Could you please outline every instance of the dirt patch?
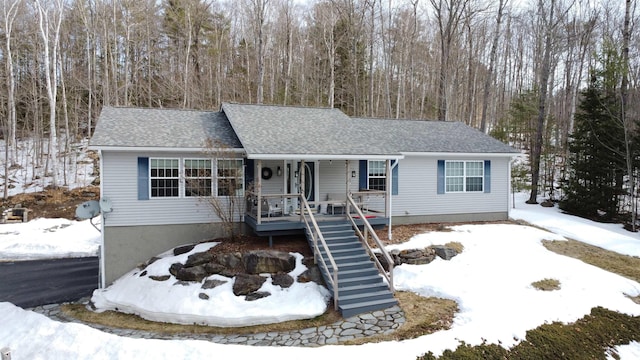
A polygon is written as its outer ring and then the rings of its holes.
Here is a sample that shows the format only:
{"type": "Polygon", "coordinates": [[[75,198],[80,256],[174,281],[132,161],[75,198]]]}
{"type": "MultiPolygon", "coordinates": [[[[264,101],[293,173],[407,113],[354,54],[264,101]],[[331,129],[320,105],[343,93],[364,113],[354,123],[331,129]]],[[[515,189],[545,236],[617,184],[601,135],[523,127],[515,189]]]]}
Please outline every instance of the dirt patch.
{"type": "Polygon", "coordinates": [[[268,238],[249,235],[237,235],[234,239],[220,238],[213,240],[220,243],[210,250],[213,253],[227,253],[236,252],[245,253],[252,250],[274,250],[286,252],[299,253],[306,257],[312,257],[313,255],[304,235],[294,235],[274,237],[272,247],[269,246],[268,238]]]}
{"type": "Polygon", "coordinates": [[[77,206],[86,201],[100,199],[100,190],[99,186],[91,186],[69,190],[62,187],[54,189],[47,189],[41,192],[19,194],[0,201],[0,208],[3,210],[19,206],[29,208],[29,219],[40,218],[58,218],[75,219],[75,213],[77,206]]]}

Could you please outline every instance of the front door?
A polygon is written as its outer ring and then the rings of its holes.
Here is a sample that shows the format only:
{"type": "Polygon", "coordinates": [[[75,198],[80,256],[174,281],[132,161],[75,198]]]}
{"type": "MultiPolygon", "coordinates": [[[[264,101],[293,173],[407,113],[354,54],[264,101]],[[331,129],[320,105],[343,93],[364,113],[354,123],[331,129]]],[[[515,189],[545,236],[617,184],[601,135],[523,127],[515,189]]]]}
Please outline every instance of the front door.
{"type": "MultiPolygon", "coordinates": [[[[305,162],[304,167],[305,193],[304,193],[306,200],[310,203],[315,202],[315,162],[305,162]]],[[[301,163],[299,161],[297,165],[298,174],[302,174],[300,171],[300,167],[301,163]]],[[[299,177],[297,180],[299,185],[301,180],[300,175],[298,175],[299,177]]]]}

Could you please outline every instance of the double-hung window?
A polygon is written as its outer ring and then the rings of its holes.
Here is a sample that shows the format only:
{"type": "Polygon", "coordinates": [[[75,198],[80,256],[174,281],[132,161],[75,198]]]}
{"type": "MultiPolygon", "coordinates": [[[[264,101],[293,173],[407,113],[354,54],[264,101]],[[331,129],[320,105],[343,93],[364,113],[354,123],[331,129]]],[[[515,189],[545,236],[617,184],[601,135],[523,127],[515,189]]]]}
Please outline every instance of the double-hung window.
{"type": "Polygon", "coordinates": [[[244,182],[243,159],[219,159],[217,162],[217,196],[244,196],[244,191],[243,186],[244,182]]]}
{"type": "Polygon", "coordinates": [[[445,192],[484,192],[484,161],[446,161],[445,166],[445,192]]]}
{"type": "Polygon", "coordinates": [[[150,183],[151,197],[180,197],[180,167],[178,159],[150,159],[150,183]]]}
{"type": "Polygon", "coordinates": [[[185,192],[185,197],[211,196],[212,192],[212,161],[209,159],[184,159],[184,166],[185,192]]]}
{"type": "Polygon", "coordinates": [[[380,161],[376,160],[369,160],[368,163],[368,190],[375,190],[386,191],[386,163],[384,160],[380,161]]]}

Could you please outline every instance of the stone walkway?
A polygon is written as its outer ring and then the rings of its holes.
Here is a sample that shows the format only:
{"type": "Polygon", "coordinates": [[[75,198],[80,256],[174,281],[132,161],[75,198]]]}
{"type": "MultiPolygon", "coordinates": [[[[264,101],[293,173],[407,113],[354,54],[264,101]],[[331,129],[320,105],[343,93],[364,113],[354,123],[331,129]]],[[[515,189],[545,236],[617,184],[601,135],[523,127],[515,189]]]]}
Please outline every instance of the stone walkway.
{"type": "Polygon", "coordinates": [[[357,315],[329,325],[283,332],[267,332],[252,334],[229,334],[225,335],[209,334],[194,334],[190,333],[168,334],[145,331],[115,328],[90,323],[86,323],[65,315],[60,309],[60,304],[53,304],[36,307],[29,310],[42,314],[56,321],[65,322],[81,323],[107,333],[134,338],[177,340],[203,340],[223,344],[239,344],[261,346],[303,346],[312,347],[339,344],[346,341],[381,334],[389,334],[393,332],[405,322],[404,314],[400,307],[396,306],[383,310],[357,315]]]}

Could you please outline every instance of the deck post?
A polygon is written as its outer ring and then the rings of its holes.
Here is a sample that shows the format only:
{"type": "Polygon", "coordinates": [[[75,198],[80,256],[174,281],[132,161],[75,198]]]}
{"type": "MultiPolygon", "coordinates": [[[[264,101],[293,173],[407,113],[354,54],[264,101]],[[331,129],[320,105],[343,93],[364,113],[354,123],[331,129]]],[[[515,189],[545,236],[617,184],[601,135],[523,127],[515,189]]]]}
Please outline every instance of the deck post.
{"type": "MultiPolygon", "coordinates": [[[[350,191],[350,185],[349,164],[349,160],[345,160],[345,180],[346,178],[345,185],[345,199],[349,199],[348,198],[350,191]]],[[[345,214],[349,214],[350,212],[350,207],[349,209],[350,204],[349,201],[346,201],[345,206],[345,214]]]]}
{"type": "Polygon", "coordinates": [[[261,192],[262,188],[262,161],[260,158],[257,162],[257,186],[256,184],[257,190],[256,188],[257,196],[257,224],[261,224],[261,216],[262,200],[261,202],[262,194],[261,192]]]}
{"type": "MultiPolygon", "coordinates": [[[[305,161],[301,159],[298,172],[299,173],[300,189],[300,196],[306,199],[306,194],[305,187],[306,189],[305,178],[305,161]]],[[[300,218],[300,222],[303,222],[304,214],[303,215],[302,198],[300,202],[299,200],[300,218]]]]}

